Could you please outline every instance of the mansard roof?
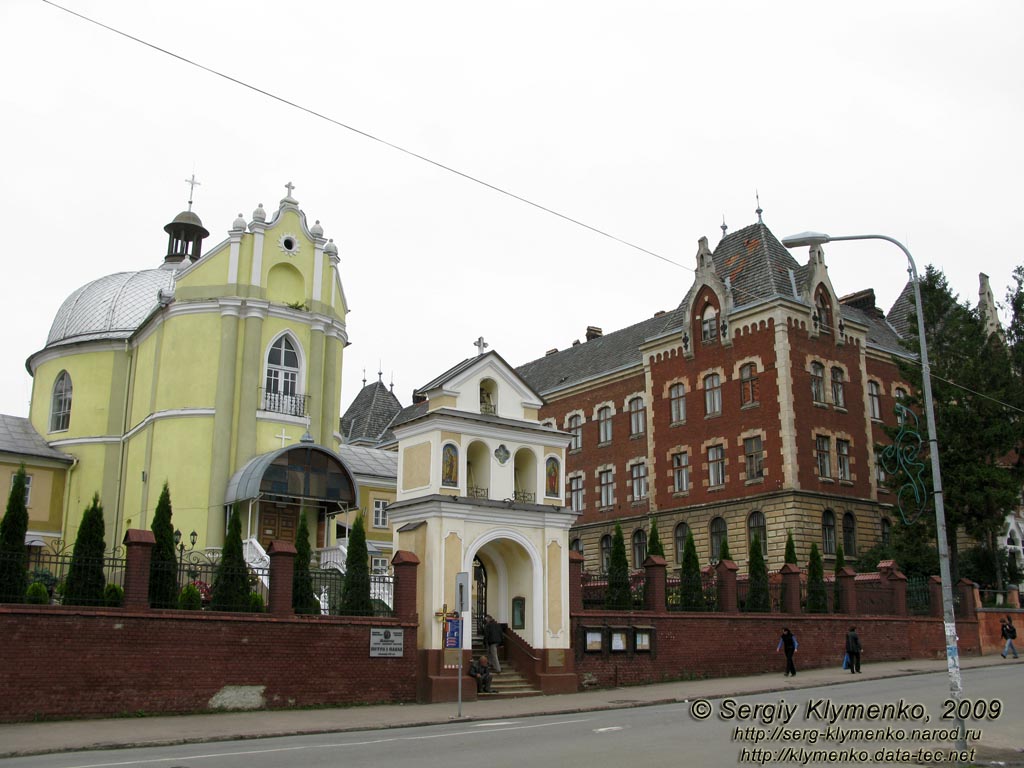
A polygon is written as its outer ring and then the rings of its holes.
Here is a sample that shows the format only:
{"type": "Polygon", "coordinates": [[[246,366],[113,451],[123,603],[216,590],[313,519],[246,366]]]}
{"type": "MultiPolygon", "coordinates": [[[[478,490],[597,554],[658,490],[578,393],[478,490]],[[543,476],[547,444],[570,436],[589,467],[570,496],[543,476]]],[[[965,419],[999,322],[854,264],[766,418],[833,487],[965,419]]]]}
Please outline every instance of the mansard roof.
{"type": "Polygon", "coordinates": [[[341,418],[340,425],[342,435],[346,443],[367,443],[375,445],[380,443],[396,415],[402,410],[402,406],[392,391],[380,379],[363,387],[341,418]]]}

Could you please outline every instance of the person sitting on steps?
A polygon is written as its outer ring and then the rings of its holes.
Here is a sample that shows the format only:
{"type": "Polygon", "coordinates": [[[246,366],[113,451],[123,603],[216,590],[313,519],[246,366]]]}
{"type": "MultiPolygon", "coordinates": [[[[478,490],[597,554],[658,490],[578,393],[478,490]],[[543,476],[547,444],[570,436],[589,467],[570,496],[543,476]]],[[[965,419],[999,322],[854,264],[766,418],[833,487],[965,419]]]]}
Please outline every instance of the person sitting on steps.
{"type": "Polygon", "coordinates": [[[475,658],[471,663],[468,674],[472,677],[476,679],[477,692],[493,692],[492,687],[492,675],[487,656],[482,654],[477,661],[475,658]]]}

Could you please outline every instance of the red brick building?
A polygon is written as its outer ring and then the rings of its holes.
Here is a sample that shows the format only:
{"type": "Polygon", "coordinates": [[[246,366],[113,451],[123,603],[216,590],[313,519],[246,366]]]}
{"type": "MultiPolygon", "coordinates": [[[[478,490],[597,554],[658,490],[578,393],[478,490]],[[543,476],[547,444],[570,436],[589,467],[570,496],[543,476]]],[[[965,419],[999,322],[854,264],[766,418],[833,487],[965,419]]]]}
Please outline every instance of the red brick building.
{"type": "Polygon", "coordinates": [[[872,289],[839,298],[830,281],[821,248],[810,248],[807,264],[800,264],[760,220],[755,224],[723,237],[712,253],[705,238],[700,239],[693,285],[677,307],[610,334],[588,327],[585,341],[521,366],[517,371],[546,401],[540,417],[575,435],[566,464],[566,501],[581,513],[571,535],[573,546],[584,553],[587,570],[600,571],[608,556],[614,523],[621,522],[633,568],[644,560],[651,519],[656,520],[670,568],[678,568],[687,531],[692,531],[701,561],[715,561],[723,539],[727,537],[731,554],[745,572],[752,535],[758,534],[771,569],[782,566],[787,531],[793,532],[799,560],[805,562],[815,541],[829,563],[839,541],[851,559],[887,536],[892,522],[889,492],[879,483],[874,444],[885,442],[883,423],[895,423],[894,401],[910,386],[901,380],[892,356],[907,354],[899,344],[913,300],[909,285],[887,316],[875,306],[872,289]]]}

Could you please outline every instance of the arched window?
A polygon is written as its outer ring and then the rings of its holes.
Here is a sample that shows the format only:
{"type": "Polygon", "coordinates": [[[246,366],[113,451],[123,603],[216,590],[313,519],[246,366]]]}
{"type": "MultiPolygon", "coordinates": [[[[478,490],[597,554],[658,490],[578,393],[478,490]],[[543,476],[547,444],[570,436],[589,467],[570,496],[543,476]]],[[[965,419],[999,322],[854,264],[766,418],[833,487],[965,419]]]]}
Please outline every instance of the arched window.
{"type": "Polygon", "coordinates": [[[815,322],[817,330],[822,333],[831,334],[833,326],[831,302],[826,291],[822,288],[819,288],[816,298],[816,305],[815,322]]]}
{"type": "Polygon", "coordinates": [[[612,546],[612,537],[607,534],[601,537],[600,544],[601,568],[602,573],[607,573],[610,567],[610,563],[612,546]]]}
{"type": "Polygon", "coordinates": [[[572,435],[569,447],[570,451],[579,450],[582,446],[582,417],[576,413],[568,419],[568,430],[572,435]]]}
{"type": "Polygon", "coordinates": [[[545,496],[550,497],[558,497],[560,493],[560,482],[561,474],[559,460],[553,457],[549,457],[546,461],[545,472],[545,496]]]}
{"type": "Polygon", "coordinates": [[[646,412],[643,397],[635,397],[629,401],[628,407],[630,415],[630,435],[633,436],[644,434],[646,425],[646,412]]]}
{"type": "Polygon", "coordinates": [[[634,568],[641,568],[647,555],[647,535],[645,531],[641,529],[637,529],[632,536],[632,548],[633,552],[634,568]]]}
{"type": "Polygon", "coordinates": [[[717,373],[706,375],[703,380],[705,392],[705,412],[707,416],[720,414],[722,410],[721,376],[717,373]]]}
{"type": "Polygon", "coordinates": [[[66,370],[62,370],[55,381],[52,394],[50,418],[50,432],[65,431],[69,429],[72,400],[72,381],[66,370]]]}
{"type": "Polygon", "coordinates": [[[727,537],[727,528],[725,520],[721,517],[716,517],[711,522],[709,527],[711,548],[711,559],[715,562],[719,562],[723,542],[725,542],[727,537]]]}
{"type": "Polygon", "coordinates": [[[681,383],[675,383],[669,389],[670,411],[670,418],[672,423],[684,422],[686,418],[685,389],[685,385],[681,383]]]}
{"type": "Polygon", "coordinates": [[[883,547],[889,547],[891,544],[891,521],[887,518],[882,518],[880,522],[880,527],[881,543],[883,547]]]}
{"type": "Polygon", "coordinates": [[[822,544],[823,554],[835,554],[836,550],[836,530],[834,513],[830,510],[825,510],[822,515],[822,544]]]}
{"type": "Polygon", "coordinates": [[[582,540],[579,538],[574,538],[570,544],[570,549],[581,554],[584,552],[582,540]]]}
{"type": "Polygon", "coordinates": [[[453,443],[446,443],[442,449],[442,486],[449,487],[458,487],[458,467],[459,463],[458,454],[458,449],[453,443]]]}
{"type": "Polygon", "coordinates": [[[813,362],[810,368],[812,399],[815,403],[825,403],[824,378],[824,367],[821,363],[813,362]]]}
{"type": "Polygon", "coordinates": [[[716,340],[718,336],[717,311],[714,306],[709,304],[704,310],[701,317],[702,337],[702,341],[706,343],[716,340]]]}
{"type": "Polygon", "coordinates": [[[263,410],[295,416],[306,416],[306,399],[299,394],[299,359],[294,345],[288,335],[283,335],[273,343],[268,353],[263,403],[263,410]]]}
{"type": "Polygon", "coordinates": [[[845,397],[845,392],[844,373],[842,369],[834,366],[831,370],[831,385],[833,405],[839,408],[846,408],[845,397]]]}
{"type": "Polygon", "coordinates": [[[682,522],[677,524],[674,530],[674,546],[676,563],[682,565],[685,550],[686,541],[689,535],[689,527],[686,523],[682,522]]]}
{"type": "Polygon", "coordinates": [[[609,407],[606,406],[599,409],[597,416],[599,429],[599,443],[606,443],[612,441],[612,413],[609,407]]]}
{"type": "Polygon", "coordinates": [[[848,512],[843,515],[843,543],[844,553],[847,557],[856,555],[856,528],[854,515],[848,512]]]}
{"type": "Polygon", "coordinates": [[[488,378],[482,380],[479,387],[480,405],[480,414],[496,414],[497,398],[497,386],[494,380],[488,378]]]}
{"type": "Polygon", "coordinates": [[[748,542],[752,550],[755,534],[758,538],[760,548],[763,555],[767,555],[767,537],[766,520],[764,514],[759,511],[753,511],[748,518],[748,542]]]}

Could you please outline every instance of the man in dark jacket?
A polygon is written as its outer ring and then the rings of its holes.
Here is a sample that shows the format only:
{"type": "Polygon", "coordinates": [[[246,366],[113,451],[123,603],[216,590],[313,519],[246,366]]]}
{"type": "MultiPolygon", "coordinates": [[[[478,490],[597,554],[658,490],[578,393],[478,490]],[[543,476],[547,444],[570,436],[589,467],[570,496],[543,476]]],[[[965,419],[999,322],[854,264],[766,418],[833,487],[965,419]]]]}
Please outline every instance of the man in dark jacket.
{"type": "Polygon", "coordinates": [[[861,643],[855,629],[855,627],[851,626],[846,636],[846,652],[849,656],[849,666],[851,674],[861,672],[861,654],[862,648],[861,643]]]}
{"type": "Polygon", "coordinates": [[[494,674],[501,674],[501,666],[498,657],[498,649],[503,640],[503,634],[501,625],[488,615],[485,619],[483,635],[488,654],[490,665],[494,674]]]}
{"type": "Polygon", "coordinates": [[[492,692],[492,676],[487,656],[481,655],[479,659],[475,659],[471,662],[468,674],[476,680],[477,692],[492,692]]]}

